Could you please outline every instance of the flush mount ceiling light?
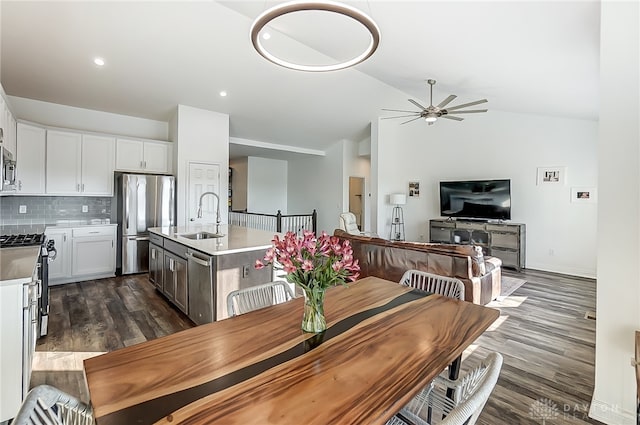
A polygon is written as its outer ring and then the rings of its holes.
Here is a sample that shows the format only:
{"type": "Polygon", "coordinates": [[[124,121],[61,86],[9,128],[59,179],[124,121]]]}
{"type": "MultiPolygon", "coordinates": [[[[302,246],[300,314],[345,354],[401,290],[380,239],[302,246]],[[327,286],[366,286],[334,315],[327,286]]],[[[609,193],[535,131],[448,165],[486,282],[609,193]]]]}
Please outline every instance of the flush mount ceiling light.
{"type": "Polygon", "coordinates": [[[250,35],[252,43],[257,52],[266,59],[278,65],[291,69],[312,72],[323,72],[344,69],[359,64],[371,56],[378,47],[380,40],[380,32],[378,26],[370,17],[359,10],[347,5],[331,1],[294,1],[275,6],[265,11],[253,22],[250,31],[250,35]],[[362,53],[348,60],[339,63],[328,65],[309,65],[293,63],[282,59],[268,52],[261,42],[259,35],[260,31],[270,22],[279,17],[287,14],[302,11],[324,11],[339,14],[352,19],[363,25],[368,30],[370,37],[369,45],[362,53]]]}
{"type": "Polygon", "coordinates": [[[100,57],[95,57],[93,61],[95,65],[101,67],[105,65],[105,63],[104,59],[100,57]]]}

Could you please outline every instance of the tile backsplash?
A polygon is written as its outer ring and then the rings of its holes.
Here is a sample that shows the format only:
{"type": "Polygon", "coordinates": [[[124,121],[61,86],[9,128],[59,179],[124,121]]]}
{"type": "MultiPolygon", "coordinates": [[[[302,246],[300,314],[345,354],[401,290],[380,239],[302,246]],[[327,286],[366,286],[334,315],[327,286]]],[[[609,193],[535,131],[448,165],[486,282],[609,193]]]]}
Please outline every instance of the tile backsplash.
{"type": "Polygon", "coordinates": [[[2,196],[0,200],[0,225],[54,224],[59,220],[80,220],[107,219],[111,217],[112,198],[104,197],[75,197],[53,196],[2,196]],[[83,206],[87,206],[87,212],[83,212],[83,206]],[[21,213],[21,208],[26,212],[21,213]]]}

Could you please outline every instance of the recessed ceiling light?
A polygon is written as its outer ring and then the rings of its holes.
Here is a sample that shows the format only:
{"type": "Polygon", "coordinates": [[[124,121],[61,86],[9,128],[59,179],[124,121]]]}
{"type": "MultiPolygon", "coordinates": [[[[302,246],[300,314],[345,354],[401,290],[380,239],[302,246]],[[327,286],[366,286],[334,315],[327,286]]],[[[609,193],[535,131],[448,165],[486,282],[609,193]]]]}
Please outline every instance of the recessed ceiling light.
{"type": "Polygon", "coordinates": [[[95,58],[94,59],[94,64],[98,66],[104,66],[105,64],[105,62],[103,58],[97,57],[95,58]]]}
{"type": "Polygon", "coordinates": [[[226,97],[227,96],[227,92],[226,91],[222,91],[218,94],[222,97],[226,97]]]}
{"type": "Polygon", "coordinates": [[[271,38],[271,37],[270,33],[266,32],[265,32],[262,34],[262,38],[265,40],[267,40],[271,38]]]}

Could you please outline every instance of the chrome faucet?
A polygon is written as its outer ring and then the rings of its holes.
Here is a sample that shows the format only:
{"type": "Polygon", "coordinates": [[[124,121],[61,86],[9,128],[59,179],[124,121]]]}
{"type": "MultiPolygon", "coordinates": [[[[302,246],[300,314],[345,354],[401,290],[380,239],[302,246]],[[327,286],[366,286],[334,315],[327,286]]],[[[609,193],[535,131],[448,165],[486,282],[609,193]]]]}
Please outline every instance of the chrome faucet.
{"type": "Polygon", "coordinates": [[[197,213],[197,218],[202,218],[202,202],[205,195],[212,195],[216,198],[217,202],[216,215],[216,233],[219,234],[219,227],[221,223],[220,204],[220,199],[218,195],[213,192],[209,191],[201,194],[199,201],[197,213]]]}

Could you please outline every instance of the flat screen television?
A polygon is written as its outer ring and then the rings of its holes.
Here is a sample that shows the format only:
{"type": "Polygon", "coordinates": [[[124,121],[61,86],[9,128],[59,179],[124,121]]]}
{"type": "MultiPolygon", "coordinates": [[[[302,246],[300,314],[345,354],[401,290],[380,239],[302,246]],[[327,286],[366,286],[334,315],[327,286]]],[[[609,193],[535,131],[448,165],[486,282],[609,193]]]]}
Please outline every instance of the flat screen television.
{"type": "Polygon", "coordinates": [[[484,220],[510,220],[511,214],[510,179],[502,180],[447,181],[440,181],[440,208],[442,216],[484,220]]]}

